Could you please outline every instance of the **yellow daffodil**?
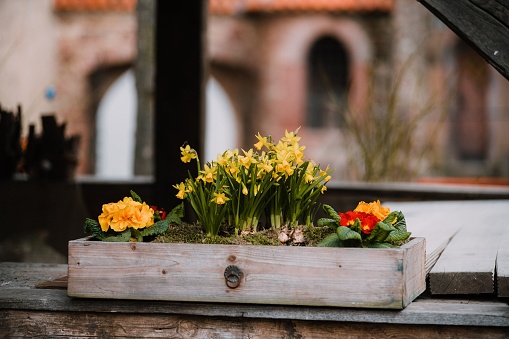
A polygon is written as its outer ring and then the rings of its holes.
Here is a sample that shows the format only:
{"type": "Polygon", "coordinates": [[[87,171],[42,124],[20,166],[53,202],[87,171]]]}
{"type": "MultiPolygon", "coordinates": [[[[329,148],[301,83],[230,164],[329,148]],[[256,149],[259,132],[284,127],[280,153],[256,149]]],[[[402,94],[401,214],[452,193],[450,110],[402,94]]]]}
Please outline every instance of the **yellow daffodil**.
{"type": "Polygon", "coordinates": [[[294,169],[286,160],[278,164],[276,168],[279,173],[283,173],[288,176],[290,176],[293,174],[294,170],[294,169]]]}
{"type": "Polygon", "coordinates": [[[225,204],[226,202],[230,200],[228,197],[226,197],[224,193],[215,193],[214,191],[214,198],[210,201],[213,202],[214,202],[219,205],[225,204]]]}
{"type": "Polygon", "coordinates": [[[285,137],[281,138],[282,141],[290,144],[297,143],[301,138],[302,137],[298,137],[296,134],[300,128],[293,132],[287,132],[289,131],[285,130],[285,137]]]}
{"type": "Polygon", "coordinates": [[[204,170],[200,171],[201,175],[201,179],[205,182],[211,183],[214,182],[216,175],[217,170],[217,166],[208,166],[206,163],[204,166],[204,170]]]}
{"type": "Polygon", "coordinates": [[[245,168],[249,168],[251,164],[255,164],[258,162],[255,158],[253,154],[253,149],[251,149],[247,152],[243,150],[244,156],[239,156],[239,163],[245,167],[245,168]]]}
{"type": "Polygon", "coordinates": [[[181,161],[185,163],[187,163],[191,161],[192,159],[196,159],[197,157],[196,151],[189,146],[189,145],[184,146],[186,147],[180,147],[181,153],[182,154],[181,161]]]}
{"type": "Polygon", "coordinates": [[[257,150],[261,150],[264,146],[268,148],[269,148],[273,145],[268,141],[268,137],[262,137],[259,132],[258,135],[254,136],[258,139],[258,141],[254,146],[257,150]]]}
{"type": "Polygon", "coordinates": [[[186,196],[186,187],[184,183],[182,181],[180,184],[172,186],[178,190],[178,194],[177,192],[176,197],[180,199],[184,199],[186,196]]]}

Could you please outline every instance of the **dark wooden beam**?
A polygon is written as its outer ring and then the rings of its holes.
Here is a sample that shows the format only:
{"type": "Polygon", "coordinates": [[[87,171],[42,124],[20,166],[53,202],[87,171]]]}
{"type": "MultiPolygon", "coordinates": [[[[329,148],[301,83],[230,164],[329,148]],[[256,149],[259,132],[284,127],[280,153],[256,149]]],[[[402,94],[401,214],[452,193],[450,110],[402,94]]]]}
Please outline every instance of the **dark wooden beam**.
{"type": "Polygon", "coordinates": [[[417,0],[431,12],[448,26],[454,32],[468,43],[489,63],[509,81],[509,1],[505,0],[417,0]]]}
{"type": "Polygon", "coordinates": [[[177,192],[172,186],[186,179],[188,169],[195,169],[195,162],[190,166],[185,166],[180,160],[180,153],[179,148],[183,143],[187,142],[200,153],[203,147],[202,130],[204,111],[204,82],[205,76],[204,61],[205,49],[204,40],[206,25],[206,0],[177,0],[167,1],[159,0],[156,7],[155,58],[155,151],[155,203],[167,207],[172,208],[181,201],[174,197],[177,192]]]}

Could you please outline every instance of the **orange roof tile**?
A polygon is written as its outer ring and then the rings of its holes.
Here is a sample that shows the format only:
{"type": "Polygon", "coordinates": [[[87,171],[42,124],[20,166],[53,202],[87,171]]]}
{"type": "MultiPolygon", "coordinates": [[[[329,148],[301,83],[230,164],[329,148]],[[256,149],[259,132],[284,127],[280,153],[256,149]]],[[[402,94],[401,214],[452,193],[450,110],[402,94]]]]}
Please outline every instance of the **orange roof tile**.
{"type": "MultiPolygon", "coordinates": [[[[392,11],[394,0],[209,0],[209,12],[213,14],[218,14],[229,15],[250,12],[314,12],[325,11],[329,12],[334,11],[338,12],[343,11],[392,11]]],[[[55,11],[132,11],[136,6],[137,0],[54,0],[53,7],[55,11]]]]}
{"type": "Polygon", "coordinates": [[[338,12],[343,11],[392,11],[394,0],[209,0],[209,12],[213,14],[219,14],[228,15],[240,13],[251,12],[314,12],[325,11],[329,12],[334,11],[338,12]]]}
{"type": "Polygon", "coordinates": [[[54,0],[53,5],[54,10],[59,11],[92,11],[96,12],[107,11],[133,11],[136,5],[137,0],[54,0]]]}

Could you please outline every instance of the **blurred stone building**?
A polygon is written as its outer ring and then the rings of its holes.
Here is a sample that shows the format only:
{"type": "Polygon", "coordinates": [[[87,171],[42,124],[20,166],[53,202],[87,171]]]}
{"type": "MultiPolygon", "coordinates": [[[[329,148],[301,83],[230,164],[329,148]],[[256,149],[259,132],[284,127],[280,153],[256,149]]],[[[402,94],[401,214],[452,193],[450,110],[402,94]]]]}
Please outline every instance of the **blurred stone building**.
{"type": "MultiPolygon", "coordinates": [[[[301,0],[208,0],[207,34],[209,82],[207,88],[207,144],[211,146],[206,157],[225,146],[251,148],[258,132],[280,138],[285,131],[299,128],[308,158],[336,169],[334,180],[360,179],[350,171],[349,158],[354,148],[345,138],[347,125],[341,109],[349,107],[359,115],[367,117],[373,104],[382,112],[378,99],[392,92],[393,80],[404,73],[404,79],[398,89],[398,109],[403,120],[416,115],[433,99],[440,105],[419,121],[415,129],[416,143],[434,150],[420,176],[509,177],[509,87],[508,82],[417,2],[404,0],[301,0]],[[441,127],[438,133],[430,134],[438,120],[441,127]],[[447,109],[445,117],[440,107],[447,109]]],[[[128,152],[136,152],[137,163],[147,164],[152,157],[150,128],[152,105],[153,52],[151,42],[155,6],[152,0],[38,0],[9,1],[1,0],[0,15],[2,43],[0,47],[0,104],[8,107],[23,104],[27,123],[37,121],[39,114],[52,110],[61,121],[66,121],[69,132],[82,136],[78,174],[94,174],[97,170],[98,136],[102,123],[114,128],[102,133],[116,138],[129,132],[128,138],[134,139],[134,132],[99,119],[99,109],[108,91],[123,74],[134,67],[138,95],[134,104],[138,113],[136,147],[129,148],[128,152]],[[51,88],[57,89],[54,97],[43,95],[51,88]]],[[[151,174],[151,166],[134,169],[134,174],[151,174]]],[[[121,111],[113,121],[131,120],[121,111]]]]}

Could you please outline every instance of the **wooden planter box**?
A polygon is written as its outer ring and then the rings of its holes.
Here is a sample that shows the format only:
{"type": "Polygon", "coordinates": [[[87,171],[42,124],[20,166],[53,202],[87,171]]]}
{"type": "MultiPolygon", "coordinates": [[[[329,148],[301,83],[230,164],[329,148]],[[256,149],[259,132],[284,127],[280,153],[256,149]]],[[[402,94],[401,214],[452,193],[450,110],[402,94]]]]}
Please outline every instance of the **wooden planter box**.
{"type": "Polygon", "coordinates": [[[403,309],[425,290],[425,238],[416,238],[397,249],[324,248],[311,247],[275,246],[139,243],[107,243],[84,238],[69,242],[68,273],[68,293],[69,297],[212,302],[354,307],[403,309]]]}

